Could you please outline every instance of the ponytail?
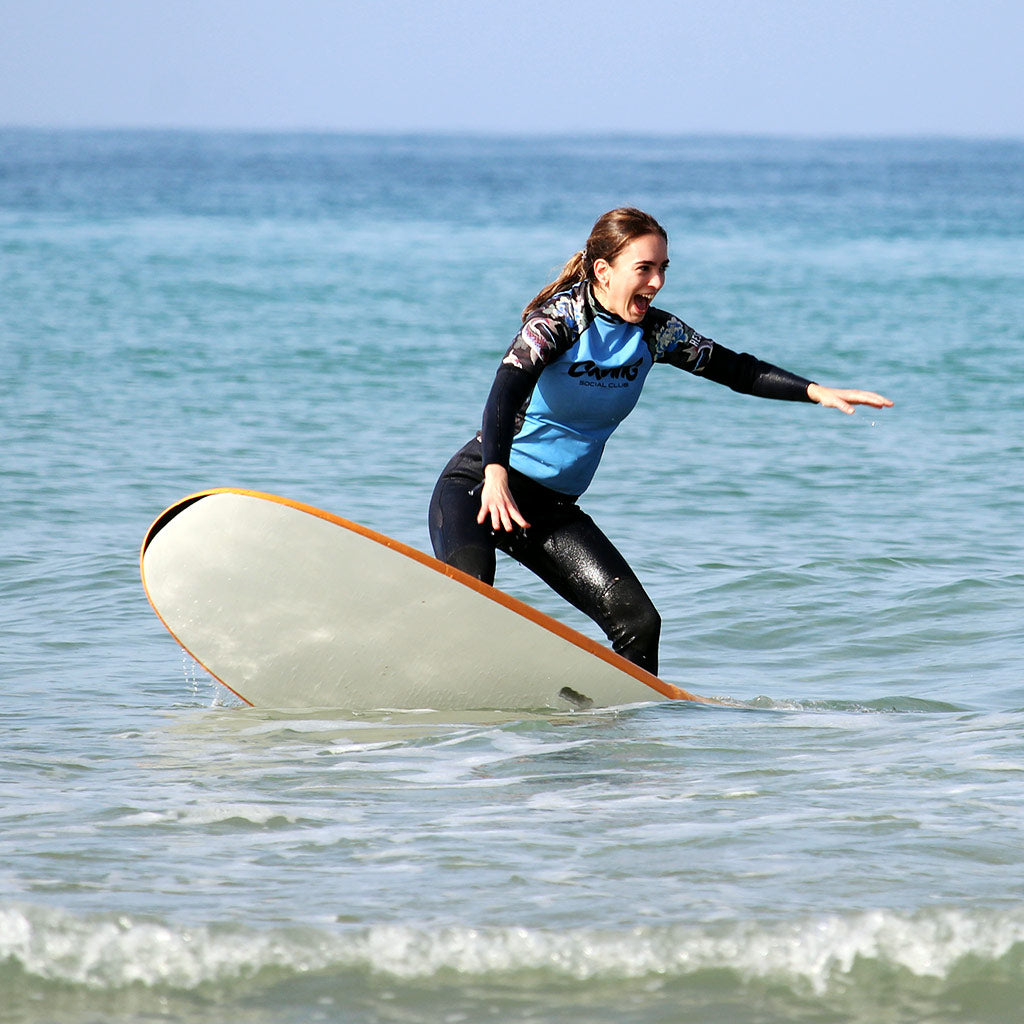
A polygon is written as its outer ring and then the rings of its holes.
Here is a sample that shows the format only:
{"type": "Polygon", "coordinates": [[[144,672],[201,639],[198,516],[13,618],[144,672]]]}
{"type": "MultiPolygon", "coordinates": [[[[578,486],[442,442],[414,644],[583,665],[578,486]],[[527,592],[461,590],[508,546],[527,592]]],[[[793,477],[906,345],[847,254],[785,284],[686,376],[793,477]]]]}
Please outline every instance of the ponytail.
{"type": "Polygon", "coordinates": [[[575,253],[565,264],[556,280],[552,282],[539,292],[523,310],[522,319],[524,323],[531,314],[541,307],[556,294],[588,278],[588,269],[586,265],[586,252],[582,250],[575,253]]]}

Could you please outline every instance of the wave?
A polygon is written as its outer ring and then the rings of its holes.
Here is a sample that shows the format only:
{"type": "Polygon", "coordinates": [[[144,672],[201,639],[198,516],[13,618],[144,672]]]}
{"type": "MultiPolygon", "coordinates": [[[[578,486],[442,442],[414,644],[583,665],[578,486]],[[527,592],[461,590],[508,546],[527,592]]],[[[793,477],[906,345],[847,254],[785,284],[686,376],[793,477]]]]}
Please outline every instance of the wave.
{"type": "Polygon", "coordinates": [[[903,713],[934,714],[966,713],[972,710],[963,705],[917,697],[897,695],[866,700],[818,699],[776,699],[766,696],[761,696],[748,701],[736,702],[735,706],[753,710],[769,710],[815,712],[844,712],[868,714],[899,714],[903,713]]]}
{"type": "Polygon", "coordinates": [[[524,990],[546,1000],[576,1003],[600,990],[606,998],[655,999],[659,993],[684,1006],[709,999],[742,1002],[757,991],[781,1001],[778,1020],[793,1019],[796,1005],[838,1008],[860,1020],[851,1007],[871,1003],[874,1020],[886,1020],[874,995],[884,992],[885,1006],[931,1004],[933,1008],[960,1006],[960,1019],[991,1019],[975,1006],[972,1016],[963,1016],[964,999],[1009,1006],[1024,1000],[1024,910],[931,909],[905,914],[881,909],[852,915],[826,915],[779,923],[734,922],[696,926],[643,926],[621,930],[449,926],[433,928],[400,924],[266,927],[214,924],[195,927],[128,916],[78,917],[61,910],[28,905],[0,908],[0,1004],[18,1007],[30,997],[35,1009],[76,992],[79,1001],[148,991],[189,998],[193,1007],[180,1019],[193,1020],[195,1000],[222,1005],[258,994],[270,1005],[276,992],[289,1006],[324,1004],[325,990],[368,1001],[387,988],[393,1003],[428,989],[500,1001],[503,987],[522,1004],[524,990]]]}

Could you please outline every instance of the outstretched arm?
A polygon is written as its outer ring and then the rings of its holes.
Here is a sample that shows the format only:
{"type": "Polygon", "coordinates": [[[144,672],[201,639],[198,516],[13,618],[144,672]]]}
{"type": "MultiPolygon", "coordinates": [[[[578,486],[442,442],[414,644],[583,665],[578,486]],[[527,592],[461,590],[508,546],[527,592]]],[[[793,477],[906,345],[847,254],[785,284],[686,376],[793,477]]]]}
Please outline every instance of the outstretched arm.
{"type": "Polygon", "coordinates": [[[892,407],[893,401],[874,392],[856,389],[835,389],[818,384],[745,353],[740,354],[715,343],[706,364],[695,368],[674,358],[676,353],[671,353],[666,360],[729,387],[735,391],[760,397],[798,401],[807,401],[852,414],[856,405],[868,405],[877,408],[892,407]]]}
{"type": "Polygon", "coordinates": [[[856,389],[834,389],[814,383],[810,383],[806,389],[808,399],[827,408],[835,408],[847,414],[853,414],[855,405],[867,405],[876,408],[893,407],[893,401],[883,396],[873,392],[856,389]]]}

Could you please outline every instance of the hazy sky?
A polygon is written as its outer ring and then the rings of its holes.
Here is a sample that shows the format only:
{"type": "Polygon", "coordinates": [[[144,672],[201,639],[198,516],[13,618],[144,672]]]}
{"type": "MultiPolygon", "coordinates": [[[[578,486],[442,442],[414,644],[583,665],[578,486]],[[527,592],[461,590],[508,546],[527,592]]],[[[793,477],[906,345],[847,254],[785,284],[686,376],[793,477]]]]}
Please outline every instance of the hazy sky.
{"type": "Polygon", "coordinates": [[[845,135],[939,134],[1024,137],[1024,0],[637,0],[633,2],[534,0],[0,0],[0,125],[189,127],[259,129],[765,133],[845,135]]]}

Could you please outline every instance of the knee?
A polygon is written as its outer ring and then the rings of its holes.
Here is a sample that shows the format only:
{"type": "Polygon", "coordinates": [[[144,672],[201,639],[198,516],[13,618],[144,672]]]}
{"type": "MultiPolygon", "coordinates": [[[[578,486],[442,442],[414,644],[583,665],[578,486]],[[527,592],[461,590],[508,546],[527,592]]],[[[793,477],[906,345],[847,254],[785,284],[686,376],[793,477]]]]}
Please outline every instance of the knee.
{"type": "Polygon", "coordinates": [[[628,623],[632,631],[657,638],[660,634],[661,624],[661,617],[653,603],[638,582],[620,578],[615,580],[606,588],[601,597],[602,612],[613,622],[628,623]]]}
{"type": "Polygon", "coordinates": [[[648,646],[657,647],[659,642],[662,623],[661,616],[650,600],[646,599],[645,603],[632,609],[631,625],[633,634],[648,646]]]}
{"type": "Polygon", "coordinates": [[[657,656],[662,620],[655,606],[638,582],[618,578],[604,592],[601,599],[602,613],[605,617],[607,635],[612,642],[613,649],[628,659],[656,673],[657,669],[657,656]]]}
{"type": "Polygon", "coordinates": [[[444,558],[440,559],[450,566],[488,585],[493,585],[495,576],[496,562],[494,550],[486,545],[478,544],[470,544],[455,549],[446,551],[444,558]]]}

